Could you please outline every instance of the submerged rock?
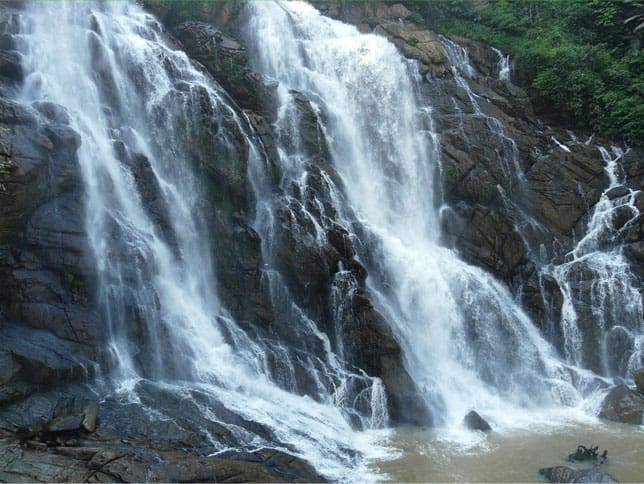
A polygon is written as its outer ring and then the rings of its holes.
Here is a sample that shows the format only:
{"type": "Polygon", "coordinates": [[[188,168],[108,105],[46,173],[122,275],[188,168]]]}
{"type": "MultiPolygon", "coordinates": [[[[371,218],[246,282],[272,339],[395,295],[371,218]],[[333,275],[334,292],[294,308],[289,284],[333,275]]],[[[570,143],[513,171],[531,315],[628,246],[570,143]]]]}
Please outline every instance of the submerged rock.
{"type": "Polygon", "coordinates": [[[539,469],[539,473],[551,482],[556,483],[617,483],[618,481],[608,473],[597,467],[586,470],[578,470],[565,466],[554,466],[556,467],[551,467],[539,469]]]}
{"type": "Polygon", "coordinates": [[[472,410],[465,416],[463,422],[466,427],[471,430],[479,430],[485,432],[491,431],[492,429],[488,422],[479,415],[476,411],[472,410]]]}
{"type": "Polygon", "coordinates": [[[614,421],[640,425],[644,424],[644,397],[643,397],[625,385],[619,385],[611,390],[605,398],[602,404],[599,417],[614,421]]]}
{"type": "Polygon", "coordinates": [[[576,450],[575,453],[569,454],[568,459],[570,461],[575,461],[596,460],[598,457],[597,453],[598,447],[596,446],[586,447],[582,445],[579,445],[576,450]]]}

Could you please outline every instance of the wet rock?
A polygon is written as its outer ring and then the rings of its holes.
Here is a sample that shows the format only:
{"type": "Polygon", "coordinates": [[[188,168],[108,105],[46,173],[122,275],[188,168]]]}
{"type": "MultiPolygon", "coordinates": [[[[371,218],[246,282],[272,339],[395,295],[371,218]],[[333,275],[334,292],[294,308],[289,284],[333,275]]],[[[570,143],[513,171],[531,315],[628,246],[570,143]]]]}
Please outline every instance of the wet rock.
{"type": "Polygon", "coordinates": [[[229,461],[211,458],[200,458],[194,457],[158,465],[153,470],[149,482],[241,482],[245,481],[254,482],[276,482],[281,481],[280,477],[261,465],[254,463],[229,461]]]}
{"type": "Polygon", "coordinates": [[[87,399],[65,398],[59,400],[54,411],[54,417],[80,416],[82,417],[81,424],[82,428],[89,432],[93,432],[96,428],[99,405],[97,401],[87,399]]]}
{"type": "Polygon", "coordinates": [[[620,482],[615,479],[615,478],[605,471],[596,467],[591,469],[579,471],[574,477],[572,481],[574,483],[607,483],[611,484],[620,482]]]}
{"type": "Polygon", "coordinates": [[[174,30],[176,36],[181,42],[187,54],[202,64],[208,71],[224,88],[240,107],[262,112],[271,105],[275,85],[264,80],[256,73],[248,69],[248,56],[244,48],[236,41],[212,25],[204,22],[190,21],[176,26],[174,30]]]}
{"type": "Polygon", "coordinates": [[[110,449],[102,449],[95,452],[89,460],[87,466],[91,469],[101,469],[109,463],[127,454],[118,450],[110,449]]]}
{"type": "Polygon", "coordinates": [[[467,50],[469,58],[475,69],[482,75],[488,77],[495,77],[497,74],[498,55],[490,48],[490,46],[478,41],[459,36],[450,36],[449,39],[465,47],[467,50]]]}
{"type": "Polygon", "coordinates": [[[384,2],[370,1],[348,2],[312,2],[312,4],[326,16],[337,19],[356,25],[364,25],[369,22],[396,21],[400,21],[405,19],[409,16],[408,9],[401,4],[394,4],[390,6],[384,2]]]}
{"type": "Polygon", "coordinates": [[[643,395],[644,395],[644,368],[639,368],[641,369],[638,369],[633,372],[633,376],[637,390],[643,395]]]}
{"type": "Polygon", "coordinates": [[[531,204],[536,214],[551,227],[563,234],[568,234],[572,231],[579,220],[599,199],[603,187],[607,185],[608,181],[603,169],[603,162],[597,151],[581,145],[573,145],[571,153],[560,150],[553,150],[549,156],[541,158],[533,165],[527,176],[528,188],[531,199],[531,204]]]}
{"type": "Polygon", "coordinates": [[[345,349],[350,358],[351,363],[360,368],[364,369],[369,375],[378,376],[382,379],[387,391],[387,400],[389,415],[392,423],[406,423],[422,426],[431,425],[433,419],[429,408],[420,396],[419,391],[415,383],[404,368],[401,349],[381,315],[376,311],[366,295],[359,290],[354,296],[352,302],[352,310],[345,319],[342,327],[345,349]]]}
{"type": "Polygon", "coordinates": [[[73,431],[77,431],[81,429],[84,417],[83,415],[70,415],[68,416],[59,416],[54,418],[49,422],[45,425],[44,430],[50,433],[68,432],[73,431]]]}
{"type": "Polygon", "coordinates": [[[21,56],[15,52],[0,51],[0,75],[15,82],[21,82],[23,79],[23,73],[21,60],[21,56]]]}
{"type": "Polygon", "coordinates": [[[614,421],[640,425],[644,424],[644,397],[633,391],[625,385],[619,385],[611,390],[602,403],[599,417],[614,421]]]}
{"type": "Polygon", "coordinates": [[[543,475],[547,479],[551,482],[556,483],[567,483],[571,482],[575,475],[577,471],[576,470],[566,466],[558,466],[554,467],[544,468],[539,469],[539,474],[543,475]]]}
{"type": "Polygon", "coordinates": [[[612,188],[608,191],[605,194],[606,197],[611,200],[622,197],[626,195],[630,194],[630,190],[626,187],[622,185],[620,185],[612,188]]]}
{"type": "Polygon", "coordinates": [[[471,430],[477,430],[485,432],[491,431],[492,429],[488,422],[479,415],[476,411],[472,410],[465,416],[463,422],[466,427],[471,430]]]}
{"type": "Polygon", "coordinates": [[[588,470],[578,470],[565,466],[555,466],[557,467],[542,468],[538,472],[551,482],[556,483],[615,483],[619,482],[606,472],[601,469],[596,467],[588,470]]]}
{"type": "Polygon", "coordinates": [[[295,101],[294,106],[297,111],[298,125],[298,137],[302,144],[302,148],[309,157],[317,157],[321,160],[327,160],[329,156],[328,148],[322,130],[321,123],[310,100],[301,93],[293,91],[291,93],[295,101]]]}
{"type": "Polygon", "coordinates": [[[434,33],[423,29],[413,24],[409,24],[396,22],[381,22],[374,28],[374,33],[387,37],[399,48],[402,54],[409,58],[419,61],[421,68],[421,73],[424,74],[431,71],[434,75],[441,76],[447,72],[446,61],[447,63],[447,55],[443,46],[438,42],[437,37],[434,33]]]}
{"type": "Polygon", "coordinates": [[[275,449],[265,448],[261,448],[251,452],[230,451],[219,454],[218,457],[223,461],[236,461],[250,463],[257,463],[262,464],[286,481],[293,482],[327,482],[327,480],[318,474],[312,466],[306,462],[294,456],[275,449]]]}

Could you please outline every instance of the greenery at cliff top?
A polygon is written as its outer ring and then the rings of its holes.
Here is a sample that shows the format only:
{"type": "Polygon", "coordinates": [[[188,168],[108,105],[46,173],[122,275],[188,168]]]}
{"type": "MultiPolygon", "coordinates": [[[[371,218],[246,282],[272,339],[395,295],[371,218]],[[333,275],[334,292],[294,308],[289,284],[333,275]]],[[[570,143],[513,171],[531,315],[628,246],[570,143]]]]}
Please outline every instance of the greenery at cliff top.
{"type": "Polygon", "coordinates": [[[644,29],[640,25],[644,11],[644,0],[419,0],[404,2],[409,8],[423,18],[429,28],[438,32],[469,37],[493,45],[510,54],[515,66],[513,81],[527,89],[538,114],[550,121],[589,130],[604,136],[625,141],[634,146],[644,146],[644,59],[641,48],[644,29]]]}

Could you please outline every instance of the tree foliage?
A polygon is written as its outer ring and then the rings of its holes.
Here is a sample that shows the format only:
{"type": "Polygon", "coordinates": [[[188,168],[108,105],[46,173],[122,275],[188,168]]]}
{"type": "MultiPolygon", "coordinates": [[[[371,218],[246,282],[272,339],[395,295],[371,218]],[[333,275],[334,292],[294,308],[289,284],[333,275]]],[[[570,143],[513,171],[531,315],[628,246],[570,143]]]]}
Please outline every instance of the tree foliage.
{"type": "Polygon", "coordinates": [[[644,60],[641,49],[644,15],[642,0],[462,0],[445,1],[431,0],[427,1],[408,2],[409,7],[422,16],[430,28],[441,32],[471,37],[496,46],[510,54],[514,61],[516,82],[526,88],[538,113],[556,122],[594,131],[601,135],[624,140],[633,145],[644,146],[644,60]]]}

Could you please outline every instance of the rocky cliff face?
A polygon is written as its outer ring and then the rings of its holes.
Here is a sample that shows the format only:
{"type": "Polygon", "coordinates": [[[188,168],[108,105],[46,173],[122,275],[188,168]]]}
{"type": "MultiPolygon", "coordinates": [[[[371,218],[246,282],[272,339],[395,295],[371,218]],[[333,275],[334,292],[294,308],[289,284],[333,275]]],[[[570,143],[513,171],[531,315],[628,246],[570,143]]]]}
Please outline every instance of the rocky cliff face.
{"type": "MultiPolygon", "coordinates": [[[[356,242],[338,224],[332,209],[323,202],[332,198],[326,178],[337,179],[320,128],[319,115],[307,97],[298,95],[298,132],[305,145],[311,176],[303,187],[282,187],[277,148],[275,85],[252,71],[240,38],[237,2],[207,2],[187,14],[173,2],[151,2],[148,7],[167,24],[168,38],[224,89],[245,124],[246,133],[231,121],[220,126],[204,125],[190,149],[208,189],[207,216],[217,237],[212,247],[221,302],[249,335],[283,349],[297,362],[324,360],[326,349],[305,339],[286,323],[284,293],[329,336],[333,349],[344,355],[344,369],[383,379],[391,423],[429,424],[433,418],[404,365],[401,349],[384,317],[375,310],[365,283],[368,271],[356,260],[356,242]],[[246,137],[250,135],[263,150],[275,208],[274,233],[262,233],[256,220],[257,189],[248,170],[250,152],[246,137]],[[216,130],[226,129],[234,143],[217,144],[216,130]],[[320,226],[325,231],[325,245],[310,244],[320,226]],[[280,272],[279,290],[265,268],[269,265],[280,272]]],[[[544,126],[533,114],[525,92],[498,77],[495,54],[489,47],[463,39],[443,39],[409,21],[410,13],[402,4],[317,2],[321,12],[390,39],[406,57],[419,62],[423,94],[431,103],[442,154],[439,199],[445,244],[456,248],[464,259],[493,273],[510,287],[537,324],[565,354],[564,331],[560,324],[566,292],[580,295],[593,278],[582,265],[566,288],[554,270],[590,231],[588,222],[600,199],[617,200],[608,219],[611,235],[602,244],[622,248],[638,291],[644,291],[644,164],[642,152],[634,147],[619,160],[625,171],[612,189],[604,158],[594,143],[588,143],[563,130],[544,126]],[[474,71],[464,79],[448,49],[467,48],[474,71]]],[[[110,370],[106,323],[96,308],[95,267],[85,231],[84,194],[76,152],[82,140],[70,127],[66,112],[55,104],[24,105],[13,101],[24,79],[14,37],[19,27],[19,7],[0,5],[0,156],[9,170],[0,177],[0,272],[0,422],[7,428],[49,416],[58,397],[91,395],[83,385],[110,370]]],[[[27,476],[34,479],[80,479],[90,475],[108,479],[143,480],[151,468],[159,480],[175,480],[179,474],[195,481],[207,477],[271,480],[285,478],[274,469],[288,470],[288,480],[320,478],[307,466],[267,451],[242,470],[239,463],[251,457],[239,454],[226,461],[199,457],[212,437],[235,446],[225,430],[194,415],[169,427],[109,400],[101,411],[105,431],[92,437],[94,450],[61,450],[55,462],[43,462],[40,447],[21,451],[11,431],[1,437],[10,443],[8,458],[1,462],[0,476],[27,476]],[[42,464],[35,472],[15,467],[15,452],[42,464]],[[187,453],[173,454],[166,447],[182,447],[187,453]]],[[[274,378],[289,390],[318,399],[319,386],[335,383],[314,381],[305,364],[291,369],[292,377],[285,378],[278,357],[270,363],[274,378]]],[[[153,211],[158,200],[145,158],[130,159],[147,206],[153,211]]],[[[221,408],[219,416],[273,441],[269,431],[221,408]]],[[[182,404],[148,389],[149,399],[173,416],[182,404]]],[[[576,305],[582,320],[592,318],[592,303],[576,305]]],[[[363,392],[366,383],[355,377],[353,395],[363,392]]],[[[601,363],[585,355],[586,365],[601,372],[601,363]]],[[[79,444],[69,439],[57,443],[63,449],[79,444]]],[[[589,356],[598,349],[589,342],[584,350],[589,356]]]]}

